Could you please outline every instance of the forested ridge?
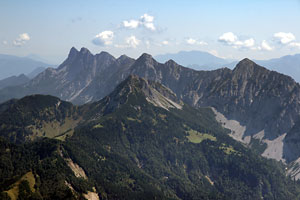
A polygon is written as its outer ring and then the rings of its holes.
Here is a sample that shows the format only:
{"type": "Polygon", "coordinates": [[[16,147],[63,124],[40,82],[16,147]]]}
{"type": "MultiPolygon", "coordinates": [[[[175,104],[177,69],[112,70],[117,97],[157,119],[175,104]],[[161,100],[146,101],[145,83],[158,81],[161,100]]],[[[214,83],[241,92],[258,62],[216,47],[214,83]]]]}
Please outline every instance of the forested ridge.
{"type": "Polygon", "coordinates": [[[0,179],[1,199],[9,199],[11,193],[18,193],[18,199],[83,199],[88,191],[97,193],[100,199],[250,199],[299,199],[300,185],[285,175],[285,167],[278,162],[261,157],[258,152],[253,151],[228,136],[229,130],[225,129],[215,120],[213,111],[209,107],[196,109],[179,102],[181,108],[161,107],[148,101],[154,91],[165,91],[163,95],[158,97],[163,104],[173,95],[164,90],[163,86],[137,77],[131,76],[117,87],[115,91],[105,98],[97,102],[77,107],[53,97],[38,95],[26,97],[7,106],[0,115],[1,126],[0,165],[0,179]],[[43,136],[29,137],[37,129],[27,129],[28,126],[38,126],[42,129],[39,125],[52,122],[59,122],[61,126],[65,126],[65,118],[73,118],[77,124],[72,130],[72,134],[62,138],[47,133],[43,136]],[[24,122],[18,124],[17,129],[13,130],[13,125],[20,115],[10,115],[16,117],[11,119],[3,116],[7,116],[10,110],[18,108],[18,112],[23,112],[24,122]],[[36,106],[27,103],[23,104],[28,98],[32,101],[44,102],[36,106]],[[76,174],[70,163],[78,168],[80,173],[76,174]],[[23,137],[11,137],[18,134],[23,137]],[[56,102],[61,102],[58,107],[56,102]],[[36,118],[40,119],[37,124],[36,118]]]}

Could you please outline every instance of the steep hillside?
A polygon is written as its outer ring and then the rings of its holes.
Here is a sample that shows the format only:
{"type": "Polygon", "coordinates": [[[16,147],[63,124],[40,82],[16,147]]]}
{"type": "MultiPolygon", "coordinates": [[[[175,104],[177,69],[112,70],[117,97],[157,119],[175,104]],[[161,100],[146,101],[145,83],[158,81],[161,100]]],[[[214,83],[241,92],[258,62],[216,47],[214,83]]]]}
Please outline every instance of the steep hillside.
{"type": "MultiPolygon", "coordinates": [[[[299,119],[300,86],[292,78],[260,66],[248,59],[241,60],[233,70],[226,68],[210,71],[198,71],[183,67],[171,60],[165,63],[159,63],[148,54],[143,54],[136,61],[124,55],[117,59],[105,52],[93,56],[85,47],[78,51],[72,48],[67,59],[56,69],[49,68],[28,83],[23,86],[3,88],[0,92],[0,101],[37,93],[54,95],[77,104],[81,104],[98,101],[113,91],[116,86],[132,74],[160,83],[172,90],[180,100],[189,105],[198,108],[205,106],[213,107],[218,120],[222,122],[224,126],[232,130],[231,136],[249,146],[259,146],[259,151],[263,156],[289,163],[297,159],[297,150],[287,146],[284,138],[288,136],[290,131],[299,119]]],[[[294,137],[299,137],[296,133],[294,137]]]]}
{"type": "MultiPolygon", "coordinates": [[[[34,94],[47,94],[59,97],[59,98],[81,104],[90,101],[92,97],[96,92],[93,88],[93,84],[100,84],[101,87],[105,88],[107,80],[108,79],[122,67],[129,65],[133,62],[129,57],[123,56],[117,59],[105,52],[96,55],[92,55],[85,47],[78,51],[74,48],[72,48],[67,59],[56,69],[52,68],[48,68],[28,83],[22,86],[16,87],[10,87],[4,88],[1,92],[0,101],[4,101],[12,98],[20,98],[27,95],[34,94]],[[86,89],[93,90],[92,94],[83,95],[81,94],[86,89]],[[92,83],[97,79],[102,81],[96,83],[92,83]]],[[[103,97],[113,90],[113,87],[102,96],[103,97]]]]}
{"type": "Polygon", "coordinates": [[[55,138],[63,140],[67,137],[72,135],[75,128],[81,119],[78,112],[78,108],[70,103],[62,101],[56,97],[39,95],[34,95],[25,97],[17,101],[4,103],[1,107],[3,111],[0,115],[0,131],[2,136],[14,143],[22,143],[26,141],[32,141],[38,138],[42,137],[55,138]]]}
{"type": "MultiPolygon", "coordinates": [[[[300,186],[286,177],[284,168],[277,162],[265,159],[237,142],[227,135],[228,131],[220,126],[216,120],[212,109],[208,108],[195,109],[180,101],[172,91],[160,84],[133,76],[130,77],[117,86],[115,90],[106,97],[99,101],[77,107],[53,97],[37,95],[26,97],[18,101],[9,103],[5,111],[0,114],[2,120],[6,119],[0,135],[6,139],[1,140],[0,163],[1,169],[0,173],[1,199],[22,194],[27,199],[49,199],[86,198],[88,194],[100,199],[262,199],[298,199],[300,186]],[[41,130],[47,130],[31,120],[39,117],[41,122],[54,120],[62,123],[70,116],[77,116],[82,119],[74,129],[74,133],[68,137],[64,141],[46,138],[47,134],[32,138],[15,140],[3,130],[15,131],[17,136],[29,124],[41,130]],[[16,127],[15,120],[9,114],[21,120],[20,125],[16,127]],[[4,141],[9,138],[12,143],[4,141]]],[[[35,135],[34,131],[30,131],[27,136],[35,135]]]]}

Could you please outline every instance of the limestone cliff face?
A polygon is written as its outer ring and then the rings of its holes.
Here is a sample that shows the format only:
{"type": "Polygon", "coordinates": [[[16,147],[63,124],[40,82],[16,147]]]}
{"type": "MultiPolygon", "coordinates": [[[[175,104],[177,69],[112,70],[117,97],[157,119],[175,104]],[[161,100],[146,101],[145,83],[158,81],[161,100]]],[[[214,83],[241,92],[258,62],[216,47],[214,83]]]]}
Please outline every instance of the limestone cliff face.
{"type": "MultiPolygon", "coordinates": [[[[113,91],[115,87],[132,74],[136,75],[142,78],[160,83],[173,91],[180,100],[195,107],[211,106],[229,120],[236,120],[246,130],[240,133],[241,140],[248,138],[246,142],[251,144],[251,138],[257,138],[266,143],[279,138],[286,133],[282,140],[284,150],[281,157],[289,162],[300,156],[294,153],[298,143],[292,142],[297,140],[299,133],[295,127],[300,119],[300,86],[292,78],[260,66],[248,59],[245,59],[238,63],[234,70],[224,68],[211,71],[197,71],[179,65],[172,60],[160,64],[148,54],[144,54],[135,60],[124,55],[117,59],[105,52],[94,55],[84,48],[79,51],[72,47],[68,57],[57,69],[49,68],[25,85],[0,90],[0,102],[14,97],[18,98],[30,94],[50,94],[77,104],[81,104],[98,101],[113,91]],[[290,146],[284,141],[289,141],[290,146]]],[[[266,151],[272,151],[276,152],[277,148],[266,151]]]]}
{"type": "Polygon", "coordinates": [[[299,93],[300,89],[299,84],[289,77],[266,69],[257,65],[253,62],[247,59],[245,59],[239,63],[236,67],[226,78],[211,82],[211,87],[206,93],[207,95],[202,98],[198,105],[207,105],[212,106],[229,118],[233,119],[237,119],[247,126],[246,135],[251,135],[257,133],[262,130],[265,130],[266,138],[273,139],[280,135],[287,132],[295,123],[299,118],[299,113],[300,109],[299,105],[300,99],[299,93]]]}
{"type": "Polygon", "coordinates": [[[299,118],[299,113],[300,109],[299,104],[299,93],[300,89],[299,84],[289,77],[262,67],[247,59],[241,61],[233,71],[225,68],[213,71],[196,71],[180,66],[171,60],[163,64],[156,62],[150,55],[144,54],[122,75],[125,77],[130,74],[136,74],[147,79],[159,82],[168,87],[175,92],[177,96],[181,98],[186,102],[197,107],[206,106],[210,106],[214,107],[228,118],[237,120],[247,127],[245,135],[253,135],[263,130],[265,131],[265,137],[269,139],[274,139],[288,131],[295,123],[299,118]]]}
{"type": "MultiPolygon", "coordinates": [[[[48,94],[56,96],[64,100],[70,101],[78,104],[82,104],[91,101],[95,95],[96,91],[94,89],[96,84],[105,89],[107,85],[103,85],[113,74],[120,70],[120,68],[127,65],[131,65],[133,59],[122,55],[118,60],[106,52],[102,52],[98,54],[94,55],[87,49],[83,48],[79,51],[73,47],[70,51],[68,57],[58,68],[48,68],[29,82],[21,86],[5,88],[0,92],[0,101],[2,102],[11,98],[20,98],[27,95],[34,94],[48,94]]],[[[109,92],[113,90],[113,87],[112,89],[101,96],[104,97],[109,92]]]]}

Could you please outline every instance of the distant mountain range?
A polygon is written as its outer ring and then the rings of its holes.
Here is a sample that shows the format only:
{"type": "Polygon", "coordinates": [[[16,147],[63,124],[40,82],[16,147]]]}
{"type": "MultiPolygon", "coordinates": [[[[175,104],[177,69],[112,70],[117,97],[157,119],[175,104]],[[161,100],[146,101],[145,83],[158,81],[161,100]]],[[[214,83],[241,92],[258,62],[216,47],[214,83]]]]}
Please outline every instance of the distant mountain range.
{"type": "Polygon", "coordinates": [[[9,55],[0,54],[0,68],[1,72],[0,76],[0,80],[6,78],[13,76],[20,76],[18,75],[23,74],[27,75],[38,68],[41,69],[41,68],[54,67],[54,65],[47,64],[39,61],[34,60],[30,58],[24,57],[20,57],[9,55]]]}
{"type": "Polygon", "coordinates": [[[154,57],[157,61],[162,63],[166,62],[171,59],[183,66],[189,67],[196,70],[213,70],[221,67],[227,64],[234,62],[234,60],[229,59],[225,59],[217,57],[207,52],[199,51],[182,51],[173,54],[169,54],[157,55],[154,57]]]}
{"type": "MultiPolygon", "coordinates": [[[[130,75],[116,87],[112,92],[101,100],[79,106],[63,101],[56,97],[41,95],[34,95],[25,97],[19,100],[12,100],[0,105],[0,167],[0,199],[16,198],[31,199],[90,199],[94,200],[135,199],[139,200],[156,199],[181,199],[185,200],[212,199],[219,200],[228,199],[266,199],[299,200],[300,184],[287,177],[281,164],[262,157],[228,136],[229,130],[222,128],[221,124],[216,121],[213,109],[209,108],[194,108],[184,103],[168,88],[156,82],[144,79],[134,75],[130,75]]],[[[152,66],[164,68],[165,66],[154,62],[149,55],[145,54],[133,65],[139,65],[141,69],[152,66]]],[[[110,58],[106,53],[102,53],[101,58],[110,58]]],[[[81,54],[87,54],[86,50],[82,49],[81,54]]],[[[175,63],[169,62],[170,67],[175,63]]],[[[179,70],[179,66],[173,70],[179,70]]]]}
{"type": "Polygon", "coordinates": [[[264,66],[271,70],[277,71],[284,74],[288,75],[292,77],[299,83],[300,83],[300,54],[296,54],[294,55],[289,55],[278,58],[267,60],[258,60],[254,62],[258,62],[257,63],[264,66]]]}
{"type": "MultiPolygon", "coordinates": [[[[166,62],[171,59],[181,65],[197,70],[213,70],[225,67],[233,69],[239,61],[232,59],[226,59],[215,56],[207,52],[199,51],[181,51],[177,53],[157,55],[154,57],[157,61],[162,63],[166,62]]],[[[22,73],[29,77],[30,79],[42,72],[42,71],[48,67],[54,67],[54,64],[47,64],[50,62],[44,59],[37,55],[31,54],[25,57],[20,57],[0,54],[0,68],[2,72],[0,75],[0,80],[12,76],[18,76],[22,74],[22,73]]],[[[300,54],[295,54],[267,60],[252,60],[262,66],[264,66],[270,70],[273,70],[290,76],[300,83],[300,54]]]]}
{"type": "Polygon", "coordinates": [[[15,86],[24,84],[28,82],[29,82],[30,79],[26,76],[26,75],[22,74],[18,76],[13,76],[0,80],[0,89],[10,86],[15,86]]]}
{"type": "Polygon", "coordinates": [[[31,79],[35,77],[46,69],[47,68],[42,67],[38,67],[34,69],[34,70],[27,74],[25,75],[30,79],[31,79]]]}
{"type": "Polygon", "coordinates": [[[0,89],[7,87],[14,86],[22,85],[28,82],[40,73],[44,71],[46,69],[43,67],[39,67],[37,68],[28,74],[27,75],[21,74],[18,76],[16,76],[14,75],[0,80],[0,89]]]}
{"type": "MultiPolygon", "coordinates": [[[[231,59],[225,59],[217,57],[207,52],[197,51],[181,51],[177,53],[171,54],[158,55],[153,58],[157,59],[160,62],[165,62],[171,59],[180,64],[197,70],[213,70],[224,67],[228,68],[233,69],[239,61],[235,61],[231,59]]],[[[266,60],[252,60],[260,65],[272,70],[291,76],[293,78],[298,82],[300,82],[300,54],[293,55],[289,55],[278,58],[266,60]]]]}

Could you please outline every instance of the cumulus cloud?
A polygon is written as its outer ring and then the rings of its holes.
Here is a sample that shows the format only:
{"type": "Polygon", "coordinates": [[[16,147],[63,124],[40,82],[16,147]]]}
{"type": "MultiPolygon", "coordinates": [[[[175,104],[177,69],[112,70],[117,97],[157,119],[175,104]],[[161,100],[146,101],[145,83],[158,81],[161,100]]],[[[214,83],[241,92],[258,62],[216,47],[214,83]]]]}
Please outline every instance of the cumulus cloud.
{"type": "Polygon", "coordinates": [[[207,43],[203,41],[199,41],[195,39],[191,38],[187,38],[189,39],[186,39],[186,43],[190,45],[207,45],[207,43]]]}
{"type": "Polygon", "coordinates": [[[28,33],[23,33],[19,35],[19,37],[14,40],[13,43],[14,46],[23,46],[26,42],[30,40],[30,37],[28,33]]]}
{"type": "Polygon", "coordinates": [[[140,21],[143,26],[148,29],[152,31],[155,31],[156,29],[153,22],[154,21],[154,17],[147,14],[143,14],[145,15],[141,16],[140,21]]]}
{"type": "Polygon", "coordinates": [[[278,40],[279,43],[285,45],[295,40],[297,38],[293,35],[295,34],[290,33],[280,32],[276,33],[275,32],[274,37],[277,41],[278,40]]]}
{"type": "Polygon", "coordinates": [[[135,36],[131,36],[127,38],[126,39],[126,44],[129,46],[127,47],[135,48],[140,44],[140,40],[138,40],[135,36]]]}
{"type": "Polygon", "coordinates": [[[255,44],[255,40],[252,38],[245,40],[242,45],[246,47],[250,47],[249,48],[254,46],[255,44]]]}
{"type": "Polygon", "coordinates": [[[134,29],[138,27],[140,23],[138,20],[132,20],[128,21],[123,21],[123,26],[126,28],[134,29]]]}
{"type": "Polygon", "coordinates": [[[298,48],[300,49],[300,42],[292,42],[288,44],[290,45],[288,46],[298,48]]]}
{"type": "Polygon", "coordinates": [[[228,45],[232,45],[236,43],[237,39],[237,36],[231,32],[226,32],[228,33],[225,33],[219,37],[218,41],[228,45]]]}
{"type": "Polygon", "coordinates": [[[231,46],[235,48],[242,48],[255,49],[255,40],[252,38],[251,38],[244,40],[239,40],[239,39],[235,34],[231,32],[228,32],[223,34],[219,37],[218,41],[226,45],[231,46]]]}
{"type": "MultiPolygon", "coordinates": [[[[131,36],[126,38],[125,40],[125,44],[123,45],[115,45],[116,48],[137,48],[137,46],[139,46],[141,41],[138,39],[133,35],[131,36]]],[[[150,43],[148,40],[148,45],[150,45],[150,43]]],[[[146,43],[147,45],[147,40],[146,43]]]]}
{"type": "Polygon", "coordinates": [[[112,41],[114,37],[114,33],[112,31],[106,30],[108,31],[104,31],[96,35],[93,40],[92,39],[93,44],[100,46],[104,46],[111,45],[112,43],[112,41]]]}
{"type": "Polygon", "coordinates": [[[135,29],[139,27],[143,27],[149,30],[154,31],[156,30],[156,28],[154,24],[154,16],[149,15],[146,13],[139,18],[141,19],[135,20],[137,19],[128,20],[130,21],[124,20],[122,24],[124,28],[135,29]]]}
{"type": "Polygon", "coordinates": [[[261,44],[261,48],[260,46],[259,49],[268,51],[272,51],[274,49],[266,42],[268,41],[263,40],[261,44]]]}

